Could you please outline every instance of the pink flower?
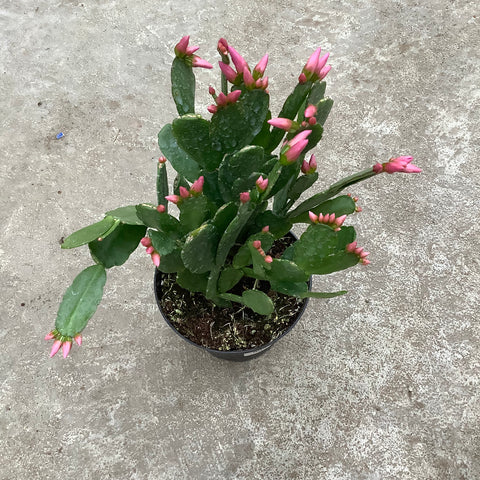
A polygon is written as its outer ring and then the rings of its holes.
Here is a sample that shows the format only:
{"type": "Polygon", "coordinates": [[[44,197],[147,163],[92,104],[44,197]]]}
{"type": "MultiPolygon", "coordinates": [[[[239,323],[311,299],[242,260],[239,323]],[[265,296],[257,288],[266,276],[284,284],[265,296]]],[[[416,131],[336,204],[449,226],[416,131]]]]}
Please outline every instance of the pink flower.
{"type": "Polygon", "coordinates": [[[306,160],[303,161],[301,169],[302,172],[307,175],[315,172],[317,168],[317,164],[316,160],[315,155],[312,154],[308,163],[306,160]]]}
{"type": "Polygon", "coordinates": [[[228,45],[227,41],[223,38],[220,38],[217,45],[217,50],[221,56],[226,56],[228,55],[228,45]]]}
{"type": "Polygon", "coordinates": [[[286,131],[288,131],[293,128],[292,127],[294,123],[292,120],[285,118],[277,118],[269,120],[268,119],[268,123],[273,126],[277,128],[282,129],[286,131]]]}
{"type": "Polygon", "coordinates": [[[248,70],[248,65],[244,58],[231,46],[228,46],[228,52],[230,55],[237,71],[239,73],[243,73],[245,66],[248,70]]]}
{"type": "Polygon", "coordinates": [[[254,240],[253,243],[253,247],[257,249],[257,250],[261,248],[261,241],[259,240],[254,240]]]}
{"type": "Polygon", "coordinates": [[[305,84],[307,82],[307,78],[305,74],[305,73],[302,72],[299,76],[298,80],[300,84],[305,84]]]}
{"type": "Polygon", "coordinates": [[[230,83],[234,84],[236,80],[238,74],[228,65],[223,62],[219,62],[219,66],[222,72],[225,77],[230,83]]]}
{"type": "Polygon", "coordinates": [[[209,112],[213,114],[217,113],[217,111],[218,109],[216,105],[211,105],[207,107],[207,109],[209,112]]]}
{"type": "Polygon", "coordinates": [[[397,172],[406,173],[419,173],[423,171],[420,168],[412,164],[413,156],[401,156],[400,157],[392,158],[387,162],[382,164],[378,163],[373,166],[373,171],[376,173],[384,172],[392,174],[397,172]]]}
{"type": "Polygon", "coordinates": [[[299,77],[300,83],[305,83],[305,81],[310,80],[312,81],[321,80],[325,77],[331,68],[331,66],[326,66],[326,63],[329,57],[329,52],[321,57],[320,58],[321,48],[317,48],[309,58],[302,72],[302,82],[299,77]]]}
{"type": "Polygon", "coordinates": [[[294,146],[295,145],[301,141],[305,140],[312,132],[311,130],[304,130],[293,137],[288,143],[290,146],[294,146]]]}
{"type": "Polygon", "coordinates": [[[308,118],[313,117],[316,115],[317,111],[317,107],[314,105],[309,105],[305,110],[304,114],[305,118],[308,118]]]}
{"type": "Polygon", "coordinates": [[[255,80],[247,66],[245,66],[243,70],[243,80],[246,87],[250,89],[255,88],[256,84],[255,80]]]}
{"type": "Polygon", "coordinates": [[[155,252],[151,254],[152,261],[157,268],[160,264],[160,256],[158,252],[155,252]]]}
{"type": "MultiPolygon", "coordinates": [[[[66,358],[71,350],[72,342],[72,337],[63,335],[55,329],[45,336],[45,340],[49,340],[53,339],[55,340],[53,344],[51,350],[50,355],[51,359],[61,348],[63,353],[63,357],[66,358]]],[[[82,341],[82,337],[80,333],[78,333],[73,337],[75,341],[80,347],[82,341]]]]}
{"type": "Polygon", "coordinates": [[[262,228],[262,232],[266,233],[269,232],[269,225],[267,225],[262,228]]]}
{"type": "Polygon", "coordinates": [[[192,60],[192,67],[194,67],[211,69],[214,67],[210,63],[203,59],[195,55],[193,55],[192,60]]]}
{"type": "Polygon", "coordinates": [[[246,202],[250,201],[250,193],[248,192],[243,192],[239,194],[240,200],[240,202],[243,204],[248,203],[246,202]]]}
{"type": "Polygon", "coordinates": [[[367,265],[371,262],[366,258],[369,254],[369,252],[365,252],[363,248],[364,247],[357,247],[357,242],[355,241],[346,246],[346,251],[355,254],[359,259],[360,263],[365,264],[363,265],[367,265]]]}
{"type": "Polygon", "coordinates": [[[209,86],[209,94],[213,96],[215,96],[216,92],[214,88],[211,86],[209,86]]]}
{"type": "Polygon", "coordinates": [[[157,206],[156,209],[159,213],[164,213],[166,211],[166,207],[163,205],[161,204],[157,206]]]}
{"type": "Polygon", "coordinates": [[[195,194],[199,194],[202,193],[203,189],[204,181],[204,176],[200,176],[192,185],[190,189],[190,192],[195,194]]]}
{"type": "Polygon", "coordinates": [[[273,262],[273,258],[269,255],[268,255],[264,257],[265,262],[267,263],[271,263],[273,262]]]}
{"type": "Polygon", "coordinates": [[[256,185],[259,191],[259,192],[263,192],[267,189],[268,183],[268,178],[264,179],[263,180],[263,176],[260,176],[256,181],[256,185]]]}
{"type": "Polygon", "coordinates": [[[146,253],[150,255],[154,253],[155,251],[154,247],[152,246],[148,246],[146,249],[146,253]]]}
{"type": "Polygon", "coordinates": [[[171,202],[175,204],[177,204],[183,199],[180,196],[176,195],[167,195],[169,196],[165,196],[165,198],[166,200],[171,202]]]}
{"type": "Polygon", "coordinates": [[[193,67],[198,67],[210,69],[214,67],[208,62],[193,54],[200,48],[197,46],[188,47],[189,40],[190,36],[184,36],[177,44],[174,49],[175,55],[179,58],[183,58],[193,67]]]}
{"type": "Polygon", "coordinates": [[[151,246],[151,239],[148,237],[143,237],[140,242],[143,245],[141,246],[147,247],[151,246]]]}
{"type": "Polygon", "coordinates": [[[310,211],[308,213],[310,221],[313,223],[318,223],[319,219],[319,216],[310,211]]]}
{"type": "Polygon", "coordinates": [[[190,197],[190,193],[185,187],[181,186],[180,185],[179,190],[180,196],[184,199],[190,197]]]}
{"type": "Polygon", "coordinates": [[[167,161],[166,157],[162,156],[160,156],[158,160],[159,164],[163,164],[167,161]]]}
{"type": "Polygon", "coordinates": [[[254,70],[254,77],[259,76],[256,78],[262,77],[265,71],[268,61],[268,54],[265,54],[255,67],[254,70]]]}
{"type": "Polygon", "coordinates": [[[237,102],[242,93],[241,90],[234,90],[228,94],[226,98],[227,102],[227,104],[231,104],[237,102]]]}

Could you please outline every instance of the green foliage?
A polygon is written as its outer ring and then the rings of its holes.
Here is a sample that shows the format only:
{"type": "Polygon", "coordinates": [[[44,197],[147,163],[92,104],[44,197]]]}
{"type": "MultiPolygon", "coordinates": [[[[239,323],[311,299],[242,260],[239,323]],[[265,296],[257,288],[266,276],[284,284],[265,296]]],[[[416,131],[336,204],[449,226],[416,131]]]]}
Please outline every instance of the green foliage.
{"type": "Polygon", "coordinates": [[[210,271],[213,267],[215,263],[216,248],[218,243],[219,237],[217,230],[213,224],[206,223],[195,230],[191,232],[186,239],[185,244],[182,250],[181,255],[184,264],[191,272],[200,274],[210,271]]]}
{"type": "Polygon", "coordinates": [[[122,265],[128,259],[130,255],[137,247],[142,237],[145,235],[146,227],[142,225],[119,224],[112,233],[100,241],[96,240],[89,243],[89,247],[92,257],[97,263],[101,263],[106,268],[122,265]]]}
{"type": "Polygon", "coordinates": [[[274,308],[272,300],[264,293],[260,291],[256,290],[247,290],[242,293],[242,297],[234,294],[226,293],[219,294],[220,298],[231,301],[240,303],[248,307],[253,310],[253,311],[262,315],[269,315],[273,312],[274,308]]]}
{"type": "Polygon", "coordinates": [[[315,116],[317,120],[318,124],[322,125],[323,126],[333,106],[333,100],[329,98],[325,98],[323,99],[317,103],[317,112],[315,116]]]}
{"type": "Polygon", "coordinates": [[[161,272],[166,273],[171,273],[184,271],[185,267],[181,258],[181,251],[179,247],[170,253],[162,255],[160,265],[158,268],[161,272]]]}
{"type": "Polygon", "coordinates": [[[199,227],[207,217],[209,212],[208,207],[208,199],[204,196],[199,196],[197,197],[190,197],[185,199],[179,207],[180,213],[179,219],[182,226],[186,231],[191,231],[199,227]]]}
{"type": "Polygon", "coordinates": [[[141,204],[136,206],[137,216],[141,219],[145,226],[158,230],[161,230],[168,233],[174,233],[179,235],[184,230],[183,227],[177,219],[169,214],[165,213],[161,213],[157,211],[156,207],[150,204],[141,204]]]}
{"type": "Polygon", "coordinates": [[[167,171],[165,163],[161,165],[159,162],[157,170],[157,180],[156,185],[157,189],[157,203],[160,205],[164,205],[167,212],[168,208],[168,203],[165,197],[169,194],[168,185],[168,180],[167,171]]]}
{"type": "Polygon", "coordinates": [[[64,295],[58,311],[55,326],[56,330],[63,336],[72,337],[81,332],[85,327],[89,320],[95,312],[103,296],[103,290],[106,280],[106,273],[105,268],[101,265],[93,265],[82,271],[75,279],[64,295]]]}
{"type": "MultiPolygon", "coordinates": [[[[304,207],[311,211],[317,215],[320,214],[334,213],[338,217],[347,214],[351,214],[355,212],[355,202],[349,195],[343,195],[316,205],[314,201],[304,207]],[[309,209],[309,205],[312,205],[309,209]]],[[[291,217],[290,220],[294,223],[310,223],[308,211],[304,211],[302,214],[291,217]]],[[[288,216],[295,214],[296,210],[288,216]]]]}
{"type": "Polygon", "coordinates": [[[200,175],[200,168],[196,161],[191,158],[185,151],[180,148],[173,133],[173,129],[171,124],[166,124],[161,130],[158,135],[158,142],[160,149],[165,157],[166,157],[176,171],[188,180],[192,182],[196,180],[200,175]]]}
{"type": "Polygon", "coordinates": [[[212,149],[212,142],[210,139],[210,122],[197,115],[186,115],[174,120],[172,124],[173,132],[179,146],[204,169],[211,171],[218,167],[221,161],[222,157],[221,153],[212,149]]]}
{"type": "Polygon", "coordinates": [[[245,91],[237,102],[218,109],[218,112],[212,117],[210,134],[212,148],[221,154],[232,153],[248,145],[261,130],[268,112],[269,96],[264,90],[253,90],[251,91],[245,91]]]}
{"type": "Polygon", "coordinates": [[[194,113],[195,101],[195,77],[192,71],[192,67],[186,64],[184,60],[176,57],[172,64],[171,73],[172,95],[176,105],[179,116],[189,113],[194,113]]]}
{"type": "Polygon", "coordinates": [[[190,291],[195,292],[205,293],[207,285],[208,279],[208,273],[198,274],[199,273],[194,273],[186,269],[184,269],[178,273],[177,278],[177,283],[182,287],[190,291]]]}
{"type": "Polygon", "coordinates": [[[219,292],[223,293],[226,292],[232,288],[240,281],[243,276],[243,272],[242,271],[232,267],[226,267],[221,273],[219,278],[218,285],[219,292]]]}
{"type": "Polygon", "coordinates": [[[162,257],[162,264],[166,256],[174,251],[177,245],[176,238],[171,233],[169,234],[162,231],[150,230],[149,232],[149,236],[152,242],[154,248],[162,257]]]}
{"type": "Polygon", "coordinates": [[[123,224],[136,225],[143,225],[143,223],[138,217],[136,211],[136,205],[129,205],[131,206],[120,207],[116,209],[106,212],[106,217],[110,216],[116,220],[120,220],[123,224]]]}
{"type": "Polygon", "coordinates": [[[110,233],[112,227],[116,226],[119,222],[109,215],[102,220],[96,223],[81,229],[73,233],[65,239],[60,248],[67,249],[75,248],[77,247],[86,244],[103,236],[108,232],[110,233]]]}

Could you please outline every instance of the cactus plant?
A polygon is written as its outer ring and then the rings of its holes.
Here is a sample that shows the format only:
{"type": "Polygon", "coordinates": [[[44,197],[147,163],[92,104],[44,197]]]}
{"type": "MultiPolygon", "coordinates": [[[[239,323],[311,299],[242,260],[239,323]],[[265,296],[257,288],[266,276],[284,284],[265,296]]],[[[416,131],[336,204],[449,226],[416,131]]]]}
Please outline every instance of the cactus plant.
{"type": "Polygon", "coordinates": [[[417,173],[421,169],[411,164],[412,157],[402,156],[372,166],[336,182],[322,191],[310,195],[306,192],[320,179],[315,156],[306,154],[321,140],[333,101],[325,96],[328,54],[321,56],[318,48],[309,58],[292,93],[287,97],[278,117],[272,118],[269,104],[268,78],[264,76],[268,60],[266,54],[252,70],[241,55],[223,39],[219,41],[221,89],[218,95],[213,87],[208,88],[214,102],[202,112],[195,112],[195,82],[194,67],[213,68],[210,64],[194,54],[199,47],[190,47],[188,35],[176,45],[171,73],[172,93],[179,116],[159,131],[158,140],[161,151],[156,178],[157,193],[156,204],[145,203],[121,207],[106,213],[103,219],[70,235],[61,246],[65,249],[88,245],[95,264],[85,269],[67,290],[59,309],[54,329],[45,338],[54,340],[52,356],[62,347],[64,356],[68,356],[73,340],[81,344],[81,334],[101,299],[108,269],[124,263],[139,244],[143,245],[158,270],[173,276],[180,287],[201,294],[214,305],[226,308],[248,308],[268,319],[277,307],[267,293],[271,291],[301,299],[306,297],[329,298],[346,292],[310,292],[306,284],[312,274],[323,275],[369,262],[367,252],[357,245],[354,227],[343,225],[348,216],[360,210],[354,197],[340,193],[354,184],[383,172],[417,173]],[[306,224],[306,229],[297,241],[283,252],[272,256],[271,249],[291,228],[293,224],[306,224]],[[167,161],[176,172],[173,191],[168,190],[167,161]],[[252,278],[251,287],[238,291],[238,284],[245,278],[252,278]]]}

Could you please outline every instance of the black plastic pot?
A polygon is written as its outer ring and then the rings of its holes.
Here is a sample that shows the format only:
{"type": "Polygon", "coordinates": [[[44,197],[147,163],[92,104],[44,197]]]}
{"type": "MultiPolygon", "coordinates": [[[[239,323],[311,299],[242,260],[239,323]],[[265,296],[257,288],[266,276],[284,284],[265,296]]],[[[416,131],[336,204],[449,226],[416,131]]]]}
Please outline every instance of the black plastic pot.
{"type": "MultiPolygon", "coordinates": [[[[192,341],[181,334],[170,321],[167,315],[162,309],[160,300],[162,296],[162,279],[163,273],[157,269],[155,273],[154,282],[155,297],[160,311],[165,321],[172,329],[179,336],[185,341],[196,347],[205,351],[216,357],[227,360],[240,362],[250,360],[258,357],[267,351],[277,342],[290,332],[297,323],[303,314],[308,304],[308,298],[305,299],[301,309],[297,312],[295,320],[283,334],[266,344],[250,349],[224,351],[207,348],[192,341]]],[[[311,277],[308,282],[308,288],[311,289],[311,277]]],[[[296,238],[290,231],[289,235],[293,236],[296,240],[296,238]]]]}

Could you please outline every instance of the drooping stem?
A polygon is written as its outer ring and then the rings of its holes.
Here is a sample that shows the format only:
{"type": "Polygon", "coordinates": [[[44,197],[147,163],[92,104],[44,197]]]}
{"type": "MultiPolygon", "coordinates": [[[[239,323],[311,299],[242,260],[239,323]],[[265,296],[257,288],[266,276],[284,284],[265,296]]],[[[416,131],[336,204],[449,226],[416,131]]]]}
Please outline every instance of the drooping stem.
{"type": "Polygon", "coordinates": [[[300,215],[314,208],[322,203],[338,194],[347,187],[376,175],[377,174],[370,168],[347,177],[346,177],[333,184],[326,190],[311,197],[303,202],[287,215],[289,219],[300,215]]]}

